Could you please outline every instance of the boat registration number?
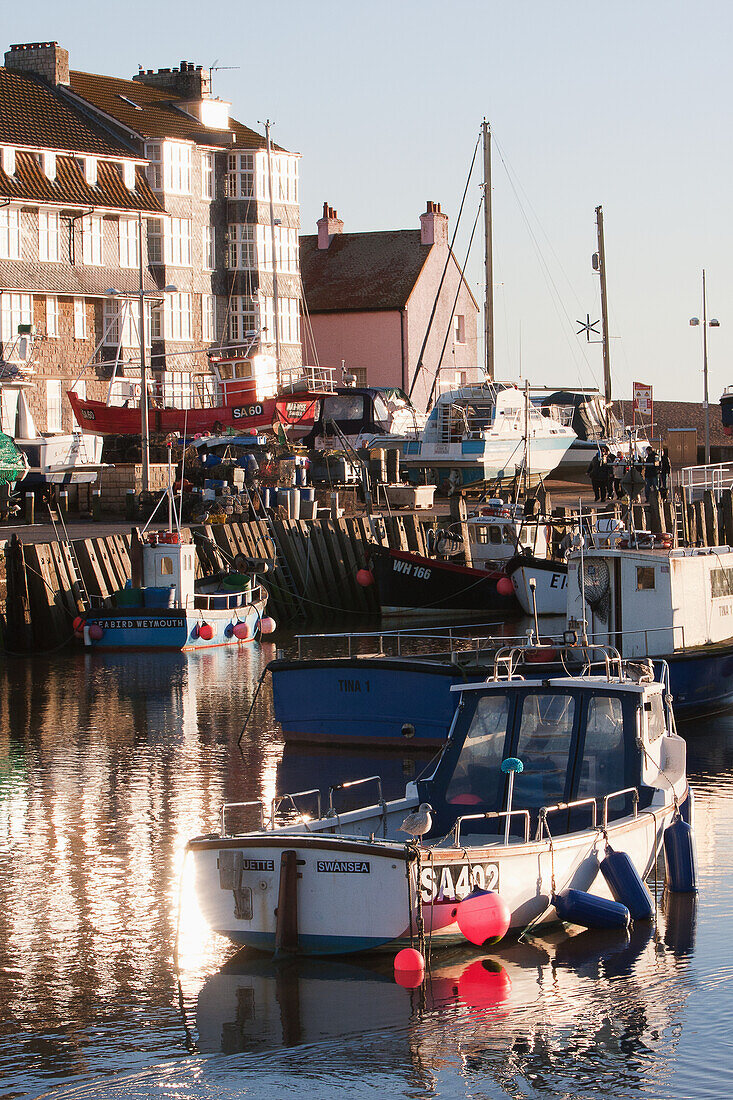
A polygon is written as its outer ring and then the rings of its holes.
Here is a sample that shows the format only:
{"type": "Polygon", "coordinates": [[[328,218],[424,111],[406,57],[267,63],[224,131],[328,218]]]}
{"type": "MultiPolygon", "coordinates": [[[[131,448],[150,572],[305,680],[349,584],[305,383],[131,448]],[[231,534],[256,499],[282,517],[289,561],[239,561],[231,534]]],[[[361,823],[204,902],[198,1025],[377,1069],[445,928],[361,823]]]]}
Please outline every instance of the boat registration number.
{"type": "Polygon", "coordinates": [[[95,413],[92,409],[80,409],[81,417],[86,420],[91,421],[96,420],[95,413]]]}
{"type": "Polygon", "coordinates": [[[180,629],[186,629],[186,621],[184,617],[172,618],[154,618],[116,619],[97,619],[93,621],[106,630],[113,629],[153,629],[166,627],[180,629]]]}
{"type": "Polygon", "coordinates": [[[254,416],[262,415],[264,409],[260,403],[246,406],[232,408],[232,415],[233,419],[245,419],[254,416]]]}
{"type": "Polygon", "coordinates": [[[495,890],[499,888],[499,868],[497,863],[458,863],[442,866],[427,866],[422,868],[420,880],[421,899],[424,904],[461,900],[467,896],[475,886],[482,889],[495,890]]]}

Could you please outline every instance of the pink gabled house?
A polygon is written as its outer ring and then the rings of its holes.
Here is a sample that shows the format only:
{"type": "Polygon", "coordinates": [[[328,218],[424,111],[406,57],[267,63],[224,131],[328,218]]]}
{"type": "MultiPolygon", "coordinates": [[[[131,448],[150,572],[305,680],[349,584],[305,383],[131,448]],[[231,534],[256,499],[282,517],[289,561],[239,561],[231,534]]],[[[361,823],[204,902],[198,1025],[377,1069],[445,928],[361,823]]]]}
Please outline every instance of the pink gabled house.
{"type": "Polygon", "coordinates": [[[420,217],[420,229],[353,233],[345,233],[336,211],[324,203],[323,216],[317,221],[318,234],[300,237],[300,255],[304,297],[303,338],[304,362],[344,368],[360,384],[394,387],[410,392],[445,264],[449,261],[412,396],[415,406],[424,411],[439,363],[440,369],[435,392],[484,378],[478,359],[477,336],[479,308],[449,247],[447,216],[441,212],[440,205],[428,201],[426,210],[420,217]]]}

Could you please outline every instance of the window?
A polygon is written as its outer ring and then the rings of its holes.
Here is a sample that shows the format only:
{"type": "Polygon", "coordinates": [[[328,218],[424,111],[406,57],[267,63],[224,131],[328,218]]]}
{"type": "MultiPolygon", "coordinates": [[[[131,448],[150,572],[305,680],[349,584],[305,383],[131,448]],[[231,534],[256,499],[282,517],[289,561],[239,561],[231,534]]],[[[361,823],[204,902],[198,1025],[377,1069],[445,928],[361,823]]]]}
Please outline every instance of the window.
{"type": "Polygon", "coordinates": [[[521,721],[516,756],[523,761],[524,771],[515,774],[516,805],[531,809],[555,804],[564,798],[575,711],[575,701],[571,695],[550,693],[528,693],[523,701],[521,721]]]}
{"type": "Polygon", "coordinates": [[[165,263],[174,266],[190,266],[191,262],[190,244],[191,224],[190,219],[170,218],[164,228],[164,257],[165,263]]]}
{"type": "MultiPolygon", "coordinates": [[[[284,298],[278,298],[279,336],[280,341],[285,344],[300,344],[300,303],[298,299],[284,298]]],[[[264,316],[262,325],[263,339],[270,343],[275,343],[274,302],[274,298],[264,296],[263,303],[264,316]]]]}
{"type": "Polygon", "coordinates": [[[23,325],[29,325],[33,323],[33,309],[32,296],[28,294],[1,292],[0,297],[0,340],[7,344],[18,336],[18,326],[23,325]]]}
{"type": "Polygon", "coordinates": [[[50,295],[46,297],[46,337],[56,337],[59,335],[58,330],[58,298],[54,295],[50,295]]]}
{"type": "Polygon", "coordinates": [[[44,261],[59,261],[59,215],[55,212],[40,210],[39,215],[39,260],[44,261]]]}
{"type": "Polygon", "coordinates": [[[173,576],[173,562],[171,558],[167,556],[163,556],[160,560],[160,572],[161,576],[173,576]]]}
{"type": "Polygon", "coordinates": [[[167,371],[163,372],[163,398],[164,404],[182,408],[193,408],[195,403],[195,392],[191,373],[184,371],[167,371]]]}
{"type": "Polygon", "coordinates": [[[175,292],[166,296],[165,305],[165,338],[172,340],[191,340],[191,311],[190,294],[182,292],[175,292]]]}
{"type": "MultiPolygon", "coordinates": [[[[139,349],[140,342],[139,329],[139,299],[133,298],[128,299],[116,297],[104,299],[103,341],[106,346],[118,346],[139,349]]],[[[145,343],[148,348],[152,338],[152,302],[145,300],[145,343]]]]}
{"type": "Polygon", "coordinates": [[[169,193],[180,194],[191,194],[191,146],[178,142],[166,141],[163,146],[164,190],[169,193]]]}
{"type": "MultiPolygon", "coordinates": [[[[498,809],[504,778],[500,768],[504,756],[510,701],[506,694],[487,694],[478,698],[475,712],[446,792],[446,802],[460,807],[480,805],[498,809]]],[[[460,810],[466,813],[473,812],[469,810],[460,810]]]]}
{"type": "Polygon", "coordinates": [[[254,198],[254,153],[234,153],[228,155],[227,170],[227,193],[230,198],[254,198]]]}
{"type": "Polygon", "coordinates": [[[717,568],[710,571],[711,587],[711,594],[712,598],[730,597],[733,593],[733,569],[727,568],[717,568]]]}
{"type": "Polygon", "coordinates": [[[47,432],[61,432],[62,428],[62,384],[60,380],[47,380],[46,385],[47,432]]]}
{"type": "Polygon", "coordinates": [[[203,268],[209,270],[213,270],[215,266],[214,233],[212,226],[205,224],[202,228],[202,242],[203,268]]]}
{"type": "Polygon", "coordinates": [[[148,258],[150,264],[162,264],[163,260],[163,236],[162,219],[150,219],[147,223],[148,258]]]}
{"type": "Polygon", "coordinates": [[[334,420],[338,423],[353,421],[361,421],[364,416],[364,396],[357,394],[352,395],[334,396],[327,397],[324,401],[323,419],[334,420]]]}
{"type": "Polygon", "coordinates": [[[454,315],[454,342],[458,344],[463,344],[466,342],[465,333],[465,315],[454,315]]]}
{"type": "Polygon", "coordinates": [[[202,320],[202,340],[206,342],[212,342],[216,339],[215,330],[215,299],[213,295],[209,294],[202,294],[201,298],[202,320]]]}
{"type": "Polygon", "coordinates": [[[133,162],[125,161],[122,166],[123,168],[123,179],[125,186],[128,190],[133,191],[136,189],[136,167],[133,162]]]}
{"type": "Polygon", "coordinates": [[[275,202],[288,203],[298,203],[298,195],[297,161],[294,157],[281,154],[271,154],[271,166],[268,166],[267,154],[263,152],[257,156],[257,197],[265,201],[269,200],[269,174],[271,169],[273,188],[273,198],[275,202]]]}
{"type": "Polygon", "coordinates": [[[214,153],[203,153],[201,160],[202,182],[202,198],[207,199],[214,199],[214,153]]]}
{"type": "Polygon", "coordinates": [[[250,296],[233,295],[231,299],[229,315],[229,339],[235,342],[244,342],[248,336],[254,335],[258,327],[258,311],[255,299],[250,296]]]}
{"type": "Polygon", "coordinates": [[[85,339],[87,335],[86,314],[86,304],[84,298],[74,298],[74,337],[77,339],[85,339]]]}
{"type": "Polygon", "coordinates": [[[148,142],[145,147],[145,156],[149,162],[146,171],[148,183],[152,190],[157,191],[162,190],[163,183],[161,146],[161,142],[148,142]]]}
{"type": "Polygon", "coordinates": [[[229,224],[229,268],[243,270],[254,270],[257,266],[257,255],[255,243],[255,225],[239,224],[229,224]]]}
{"type": "Polygon", "coordinates": [[[53,182],[56,178],[56,156],[55,152],[45,151],[42,154],[42,163],[44,175],[53,182]]]}
{"type": "Polygon", "coordinates": [[[637,566],[636,572],[637,574],[637,582],[636,587],[637,591],[644,590],[651,590],[655,588],[655,570],[653,566],[637,566]]]}
{"type": "Polygon", "coordinates": [[[96,186],[97,182],[97,177],[98,163],[96,158],[88,155],[84,160],[84,173],[86,183],[91,187],[96,186]]]}
{"type": "Polygon", "coordinates": [[[21,259],[20,214],[19,209],[7,206],[0,208],[0,259],[21,259]]]}
{"type": "Polygon", "coordinates": [[[120,218],[118,225],[119,243],[119,261],[121,267],[130,268],[137,268],[139,264],[138,239],[138,224],[137,219],[129,218],[120,218]]]}
{"type": "Polygon", "coordinates": [[[5,173],[7,175],[12,177],[15,173],[15,148],[4,146],[2,149],[2,169],[5,173]]]}
{"type": "MultiPolygon", "coordinates": [[[[579,763],[580,778],[576,798],[593,797],[624,789],[625,784],[625,756],[622,701],[618,698],[598,696],[590,699],[588,705],[587,722],[581,759],[579,763]]],[[[613,806],[620,807],[623,801],[619,800],[613,806]]]]}
{"type": "Polygon", "coordinates": [[[93,214],[82,217],[82,242],[83,264],[88,265],[102,266],[102,216],[93,214]]]}

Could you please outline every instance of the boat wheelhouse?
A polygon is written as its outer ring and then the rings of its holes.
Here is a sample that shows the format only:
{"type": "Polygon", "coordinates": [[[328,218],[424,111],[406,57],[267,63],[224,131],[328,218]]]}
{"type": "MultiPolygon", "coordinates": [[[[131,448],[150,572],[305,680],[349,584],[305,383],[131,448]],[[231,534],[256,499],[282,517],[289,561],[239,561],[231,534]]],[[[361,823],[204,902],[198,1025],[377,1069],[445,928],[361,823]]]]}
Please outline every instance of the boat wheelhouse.
{"type": "Polygon", "coordinates": [[[385,802],[378,776],[362,780],[378,786],[375,804],[341,813],[334,798],[347,783],[330,788],[328,811],[322,815],[319,792],[284,795],[272,804],[269,823],[254,831],[238,835],[227,827],[238,808],[223,806],[220,832],[189,840],[200,907],[211,928],[235,942],[269,951],[309,954],[334,954],[407,945],[423,927],[434,947],[463,941],[457,920],[459,905],[477,888],[496,891],[509,909],[511,930],[519,931],[531,924],[558,921],[555,903],[569,888],[611,897],[599,867],[605,845],[626,853],[640,876],[646,876],[654,865],[665,830],[688,795],[684,741],[676,734],[666,684],[652,678],[651,669],[626,667],[611,650],[600,654],[600,664],[592,666],[586,649],[586,674],[528,682],[515,673],[520,647],[498,654],[491,681],[454,686],[457,704],[449,739],[434,769],[407,788],[403,798],[385,802]],[[419,842],[404,839],[403,818],[418,808],[429,811],[428,829],[419,842]],[[282,824],[276,812],[284,803],[291,810],[291,822],[282,824]],[[316,805],[316,817],[304,813],[305,799],[316,805]],[[506,764],[524,766],[509,779],[506,764]]]}

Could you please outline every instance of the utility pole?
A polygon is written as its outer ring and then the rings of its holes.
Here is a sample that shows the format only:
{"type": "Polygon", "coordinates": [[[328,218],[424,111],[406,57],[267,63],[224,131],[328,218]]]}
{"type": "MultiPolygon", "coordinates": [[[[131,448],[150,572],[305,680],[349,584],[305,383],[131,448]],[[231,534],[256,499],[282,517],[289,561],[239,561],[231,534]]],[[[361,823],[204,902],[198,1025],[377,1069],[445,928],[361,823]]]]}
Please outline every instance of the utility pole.
{"type": "Polygon", "coordinates": [[[150,486],[150,462],[149,439],[146,349],[144,279],[142,216],[142,212],[138,211],[139,294],[139,319],[141,387],[140,398],[141,422],[142,478],[142,492],[149,492],[150,486]]]}
{"type": "Polygon", "coordinates": [[[608,326],[607,291],[602,206],[597,206],[596,211],[598,247],[597,260],[597,267],[600,277],[602,323],[602,335],[605,407],[605,433],[608,438],[611,434],[610,426],[612,397],[611,392],[610,345],[608,326]]]}
{"type": "Polygon", "coordinates": [[[491,179],[491,134],[489,124],[485,118],[482,125],[483,143],[484,177],[483,191],[484,195],[485,259],[485,294],[484,317],[485,368],[489,380],[494,381],[494,335],[493,312],[493,275],[492,230],[491,179]]]}

